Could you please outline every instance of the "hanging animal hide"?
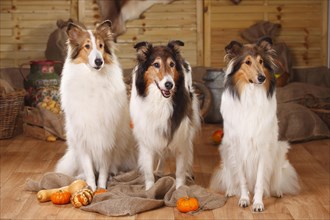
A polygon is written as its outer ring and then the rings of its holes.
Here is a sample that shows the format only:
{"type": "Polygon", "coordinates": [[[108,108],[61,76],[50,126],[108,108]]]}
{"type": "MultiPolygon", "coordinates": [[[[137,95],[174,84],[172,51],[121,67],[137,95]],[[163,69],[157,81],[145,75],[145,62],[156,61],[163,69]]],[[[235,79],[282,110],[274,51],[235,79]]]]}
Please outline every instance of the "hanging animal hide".
{"type": "Polygon", "coordinates": [[[100,11],[102,21],[107,19],[112,22],[112,30],[114,34],[115,39],[126,31],[126,27],[125,23],[130,20],[139,18],[142,13],[153,5],[156,4],[166,4],[170,3],[175,0],[110,0],[112,1],[106,0],[98,0],[100,11]]]}

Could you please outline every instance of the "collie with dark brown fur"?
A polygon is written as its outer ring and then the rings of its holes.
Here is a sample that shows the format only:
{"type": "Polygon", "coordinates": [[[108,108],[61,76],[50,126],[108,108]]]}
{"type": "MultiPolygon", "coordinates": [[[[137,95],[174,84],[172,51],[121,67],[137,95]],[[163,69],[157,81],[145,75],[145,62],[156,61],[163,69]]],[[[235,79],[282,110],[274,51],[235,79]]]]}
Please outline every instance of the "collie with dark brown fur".
{"type": "Polygon", "coordinates": [[[239,196],[239,206],[246,207],[250,205],[250,193],[254,194],[253,199],[253,210],[259,212],[264,210],[263,197],[271,195],[277,197],[282,197],[283,193],[296,194],[299,190],[298,176],[295,170],[288,160],[286,155],[289,149],[288,143],[283,141],[278,141],[278,124],[276,112],[277,108],[275,89],[274,62],[275,51],[272,48],[272,42],[270,38],[266,37],[253,44],[248,44],[244,45],[238,42],[233,41],[225,48],[226,52],[225,58],[228,63],[225,81],[225,89],[222,95],[221,106],[221,112],[224,122],[224,136],[220,146],[221,166],[216,171],[211,181],[211,188],[224,192],[228,196],[239,196]]]}
{"type": "Polygon", "coordinates": [[[138,143],[139,153],[139,166],[145,178],[145,186],[146,190],[150,189],[154,183],[154,160],[159,159],[157,171],[162,172],[163,162],[169,152],[176,157],[176,189],[185,184],[186,175],[191,175],[191,170],[193,159],[193,140],[196,132],[200,126],[199,108],[197,97],[193,89],[192,84],[191,67],[183,58],[178,48],[184,45],[182,41],[172,41],[164,46],[154,46],[150,43],[146,42],[142,42],[135,45],[137,52],[137,59],[138,63],[133,72],[133,82],[130,103],[130,109],[131,119],[133,123],[133,133],[138,143]]]}

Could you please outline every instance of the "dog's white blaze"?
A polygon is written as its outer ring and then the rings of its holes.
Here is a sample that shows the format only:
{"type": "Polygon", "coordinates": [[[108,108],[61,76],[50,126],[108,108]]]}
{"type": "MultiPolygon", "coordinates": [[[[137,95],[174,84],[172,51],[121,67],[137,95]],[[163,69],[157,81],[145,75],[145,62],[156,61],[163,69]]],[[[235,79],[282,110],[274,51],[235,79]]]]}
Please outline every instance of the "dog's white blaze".
{"type": "Polygon", "coordinates": [[[90,66],[95,67],[96,67],[95,60],[97,59],[101,59],[103,63],[104,62],[103,60],[102,53],[97,49],[96,40],[95,36],[94,35],[91,30],[88,30],[88,34],[89,33],[92,45],[92,49],[89,55],[88,56],[88,61],[90,66]]]}

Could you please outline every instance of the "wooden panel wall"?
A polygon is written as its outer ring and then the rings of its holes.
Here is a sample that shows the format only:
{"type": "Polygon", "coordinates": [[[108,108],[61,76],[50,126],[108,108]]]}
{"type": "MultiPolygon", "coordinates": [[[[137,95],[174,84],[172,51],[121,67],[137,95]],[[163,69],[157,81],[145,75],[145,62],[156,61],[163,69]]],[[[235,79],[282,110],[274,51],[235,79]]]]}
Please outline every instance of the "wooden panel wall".
{"type": "Polygon", "coordinates": [[[16,67],[20,64],[31,60],[40,59],[44,59],[44,53],[49,34],[56,28],[56,20],[60,18],[67,19],[70,17],[71,1],[67,0],[45,1],[41,0],[0,0],[0,7],[1,11],[0,16],[0,67],[16,67]]]}
{"type": "Polygon", "coordinates": [[[254,24],[255,22],[263,20],[281,24],[282,28],[280,33],[276,41],[280,42],[284,42],[288,45],[293,57],[293,65],[297,67],[305,67],[327,65],[327,24],[328,12],[327,8],[328,0],[243,0],[238,5],[234,5],[230,0],[204,0],[205,35],[204,48],[205,53],[204,62],[206,66],[221,67],[225,65],[223,59],[225,46],[233,39],[243,41],[239,34],[239,32],[254,24]]]}
{"type": "MultiPolygon", "coordinates": [[[[167,5],[155,5],[142,14],[141,18],[136,20],[127,22],[127,32],[118,38],[118,55],[123,68],[131,68],[135,63],[135,52],[132,46],[138,41],[150,41],[156,44],[164,44],[173,39],[182,39],[186,44],[182,49],[183,54],[192,65],[203,65],[215,67],[223,67],[224,46],[234,39],[241,40],[239,32],[258,21],[263,20],[281,24],[283,28],[277,40],[286,42],[293,53],[294,66],[303,67],[326,65],[328,56],[327,51],[328,46],[327,37],[327,0],[243,0],[236,6],[229,0],[176,0],[172,3],[167,5]]],[[[100,19],[98,6],[95,0],[0,0],[0,68],[7,67],[16,67],[20,64],[30,60],[43,59],[47,41],[49,35],[56,27],[56,19],[66,20],[71,17],[78,19],[91,29],[100,19]]]]}
{"type": "MultiPolygon", "coordinates": [[[[89,28],[94,28],[95,24],[100,21],[99,9],[96,0],[58,0],[54,1],[50,0],[0,0],[1,7],[0,48],[0,68],[5,67],[16,67],[20,64],[31,60],[40,59],[44,59],[44,53],[48,37],[51,32],[56,29],[56,20],[61,19],[66,20],[71,17],[77,19],[83,23],[89,28]]],[[[149,41],[155,44],[164,44],[173,39],[179,39],[185,42],[182,52],[191,65],[202,65],[203,48],[202,17],[203,2],[199,0],[177,0],[172,3],[165,5],[160,4],[152,6],[146,12],[142,14],[140,19],[127,22],[127,32],[118,38],[118,56],[123,68],[132,68],[135,64],[135,51],[133,47],[136,42],[143,41],[149,41]]]]}

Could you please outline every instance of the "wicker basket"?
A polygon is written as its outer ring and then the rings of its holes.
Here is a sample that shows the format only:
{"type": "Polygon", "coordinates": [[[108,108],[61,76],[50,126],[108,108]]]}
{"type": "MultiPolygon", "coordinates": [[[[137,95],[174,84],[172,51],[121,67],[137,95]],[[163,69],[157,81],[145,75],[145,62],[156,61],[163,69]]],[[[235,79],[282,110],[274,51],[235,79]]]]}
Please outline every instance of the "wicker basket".
{"type": "Polygon", "coordinates": [[[0,96],[0,139],[10,138],[13,136],[16,120],[24,102],[24,97],[26,93],[24,89],[15,89],[15,91],[10,93],[8,93],[4,96],[0,96]]]}

